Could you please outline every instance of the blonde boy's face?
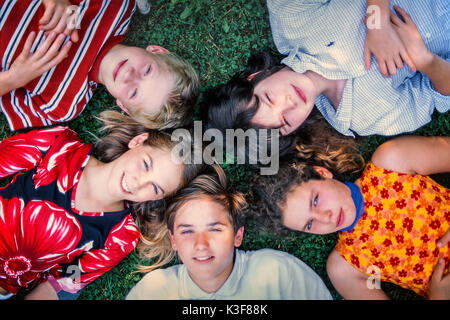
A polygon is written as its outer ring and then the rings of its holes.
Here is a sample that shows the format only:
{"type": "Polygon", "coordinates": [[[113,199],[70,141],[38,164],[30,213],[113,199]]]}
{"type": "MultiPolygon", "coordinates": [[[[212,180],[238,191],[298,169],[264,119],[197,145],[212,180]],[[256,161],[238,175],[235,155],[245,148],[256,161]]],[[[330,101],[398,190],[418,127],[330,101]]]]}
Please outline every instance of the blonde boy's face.
{"type": "Polygon", "coordinates": [[[149,46],[145,49],[120,45],[116,45],[105,56],[100,64],[99,77],[100,82],[105,85],[109,93],[116,98],[116,102],[122,110],[128,113],[140,111],[146,114],[153,115],[157,114],[167,99],[174,86],[174,80],[172,75],[164,68],[158,65],[155,60],[149,52],[156,53],[168,52],[167,50],[158,46],[149,46]]]}
{"type": "Polygon", "coordinates": [[[224,207],[208,197],[201,197],[201,198],[190,200],[186,203],[177,211],[174,223],[173,234],[171,233],[172,248],[177,251],[180,258],[187,268],[190,276],[195,283],[202,289],[207,292],[215,292],[223,285],[231,273],[233,266],[234,248],[240,246],[242,242],[244,227],[242,227],[234,234],[233,226],[229,220],[227,211],[224,207]]]}

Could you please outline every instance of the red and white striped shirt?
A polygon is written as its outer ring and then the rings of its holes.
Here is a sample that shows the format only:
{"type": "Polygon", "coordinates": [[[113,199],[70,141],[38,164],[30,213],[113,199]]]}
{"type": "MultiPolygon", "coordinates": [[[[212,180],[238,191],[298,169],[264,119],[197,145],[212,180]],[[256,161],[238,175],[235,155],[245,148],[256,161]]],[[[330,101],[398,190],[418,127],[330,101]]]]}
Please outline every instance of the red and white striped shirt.
{"type": "MultiPolygon", "coordinates": [[[[70,0],[71,4],[78,5],[81,23],[78,31],[79,41],[73,44],[69,52],[69,56],[53,68],[21,88],[16,89],[0,97],[0,106],[12,131],[24,128],[46,126],[72,120],[81,113],[92,96],[98,81],[97,77],[99,65],[105,54],[114,46],[123,41],[130,21],[135,9],[135,0],[70,0]]],[[[45,10],[40,0],[0,0],[0,56],[1,70],[6,71],[21,52],[27,37],[31,31],[39,32],[39,21],[45,10]]],[[[45,40],[39,33],[37,38],[39,42],[35,41],[32,51],[45,40]]]]}

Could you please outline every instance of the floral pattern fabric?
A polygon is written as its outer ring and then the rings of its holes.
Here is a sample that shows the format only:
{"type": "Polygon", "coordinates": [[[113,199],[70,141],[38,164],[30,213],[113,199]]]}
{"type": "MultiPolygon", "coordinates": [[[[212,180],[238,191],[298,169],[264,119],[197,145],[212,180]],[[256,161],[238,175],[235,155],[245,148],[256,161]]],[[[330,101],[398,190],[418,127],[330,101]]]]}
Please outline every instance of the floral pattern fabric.
{"type": "Polygon", "coordinates": [[[57,279],[50,282],[57,291],[61,289],[71,292],[77,291],[112,268],[134,249],[137,244],[140,234],[128,209],[116,212],[80,212],[75,209],[74,200],[78,183],[84,168],[89,159],[92,146],[82,142],[72,130],[62,127],[56,127],[17,135],[0,142],[0,178],[15,174],[12,182],[0,189],[0,286],[12,293],[17,293],[22,286],[30,288],[47,279],[57,279]],[[69,277],[68,267],[75,267],[80,271],[77,278],[69,277]]]}
{"type": "Polygon", "coordinates": [[[352,266],[369,276],[374,276],[379,270],[380,280],[394,283],[405,288],[412,290],[423,296],[427,295],[429,281],[439,258],[443,257],[448,271],[450,259],[450,244],[441,248],[437,248],[437,241],[449,230],[450,222],[450,190],[443,187],[427,176],[398,173],[378,167],[369,162],[361,178],[361,189],[364,199],[365,211],[352,232],[340,232],[336,249],[352,266]]]}

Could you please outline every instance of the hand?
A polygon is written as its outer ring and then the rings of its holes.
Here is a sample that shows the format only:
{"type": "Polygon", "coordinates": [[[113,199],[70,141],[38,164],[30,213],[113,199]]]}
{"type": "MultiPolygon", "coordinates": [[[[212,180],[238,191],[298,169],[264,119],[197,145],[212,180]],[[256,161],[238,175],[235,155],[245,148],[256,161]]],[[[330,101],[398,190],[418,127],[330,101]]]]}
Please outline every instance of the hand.
{"type": "Polygon", "coordinates": [[[441,248],[446,245],[447,245],[447,244],[450,240],[450,228],[443,237],[438,241],[437,245],[440,249],[441,248]]]}
{"type": "MultiPolygon", "coordinates": [[[[396,74],[396,68],[403,68],[403,62],[405,62],[411,69],[415,71],[415,66],[398,34],[395,30],[392,24],[388,21],[387,23],[382,23],[381,29],[372,28],[368,28],[364,49],[364,62],[366,71],[370,68],[372,54],[374,54],[379,66],[380,72],[386,77],[396,74]]],[[[365,24],[367,21],[367,16],[364,20],[365,24]]]]}
{"type": "Polygon", "coordinates": [[[450,275],[443,276],[445,267],[444,259],[440,258],[436,266],[430,281],[429,290],[429,300],[450,300],[450,275]]]}
{"type": "Polygon", "coordinates": [[[424,69],[431,61],[433,59],[433,55],[427,48],[415,24],[409,15],[404,10],[397,6],[394,6],[394,9],[402,16],[403,22],[395,13],[391,12],[391,20],[393,27],[403,43],[406,47],[408,54],[411,58],[415,65],[419,71],[424,69]]]}
{"type": "Polygon", "coordinates": [[[38,47],[34,53],[30,52],[32,46],[36,36],[35,32],[31,32],[26,40],[22,51],[12,64],[10,68],[7,72],[14,77],[14,89],[17,88],[22,87],[34,79],[40,76],[44,73],[49,70],[60,62],[66,57],[71,46],[71,41],[69,41],[59,50],[66,37],[62,34],[57,36],[55,32],[51,32],[43,43],[38,47]]]}
{"type": "Polygon", "coordinates": [[[45,7],[45,11],[42,17],[39,22],[40,26],[40,29],[45,31],[48,33],[52,31],[56,32],[57,34],[62,33],[66,35],[70,35],[72,42],[77,42],[79,39],[78,32],[74,25],[70,23],[73,18],[72,16],[73,12],[68,8],[72,5],[68,0],[42,0],[45,7]]]}

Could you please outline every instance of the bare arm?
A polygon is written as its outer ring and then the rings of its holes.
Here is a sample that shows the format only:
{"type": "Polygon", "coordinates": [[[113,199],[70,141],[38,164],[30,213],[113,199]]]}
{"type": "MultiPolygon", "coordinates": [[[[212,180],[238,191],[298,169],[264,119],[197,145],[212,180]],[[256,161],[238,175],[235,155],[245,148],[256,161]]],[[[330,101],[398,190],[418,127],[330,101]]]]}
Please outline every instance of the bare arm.
{"type": "Polygon", "coordinates": [[[59,300],[59,299],[56,292],[53,287],[52,287],[48,281],[45,282],[40,284],[32,291],[32,292],[25,296],[26,301],[27,300],[59,300]]]}
{"type": "Polygon", "coordinates": [[[370,278],[368,282],[368,276],[358,270],[351,265],[334,249],[329,256],[327,263],[327,272],[333,285],[336,289],[345,299],[352,300],[385,300],[389,297],[382,291],[380,287],[369,285],[370,278]]]}
{"type": "Polygon", "coordinates": [[[445,172],[450,172],[450,137],[430,137],[408,136],[403,136],[393,139],[379,146],[374,153],[371,160],[376,166],[402,173],[427,175],[445,172]]]}

